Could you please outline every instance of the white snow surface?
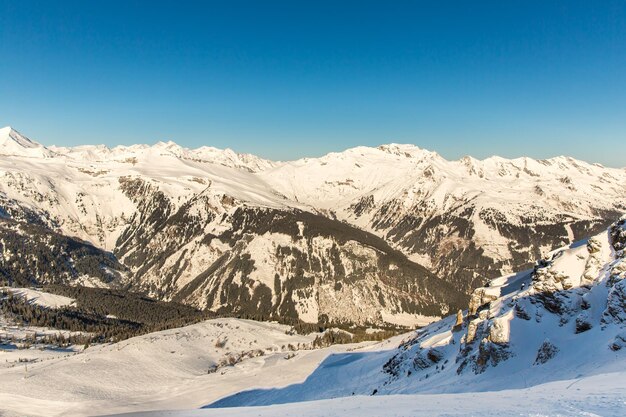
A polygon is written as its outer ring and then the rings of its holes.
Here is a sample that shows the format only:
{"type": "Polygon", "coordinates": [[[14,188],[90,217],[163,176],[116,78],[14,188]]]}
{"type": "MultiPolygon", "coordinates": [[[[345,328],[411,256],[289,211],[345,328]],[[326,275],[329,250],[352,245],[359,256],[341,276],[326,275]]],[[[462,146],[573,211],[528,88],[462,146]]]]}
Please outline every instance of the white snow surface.
{"type": "Polygon", "coordinates": [[[497,391],[445,394],[426,394],[371,396],[354,396],[323,400],[255,407],[242,407],[198,410],[143,412],[124,414],[125,417],[250,417],[289,417],[293,416],[308,417],[468,417],[480,416],[493,417],[509,416],[530,417],[566,416],[597,417],[621,417],[626,414],[626,400],[623,381],[626,380],[626,372],[616,372],[543,384],[529,388],[497,391]]]}
{"type": "MultiPolygon", "coordinates": [[[[365,345],[345,345],[310,351],[310,344],[317,334],[305,335],[288,335],[289,326],[236,319],[215,319],[185,327],[148,334],[109,345],[95,345],[78,354],[58,358],[41,351],[38,362],[29,364],[27,372],[23,367],[0,368],[0,416],[82,416],[146,410],[198,408],[222,397],[250,387],[275,387],[300,382],[329,354],[365,345]],[[212,373],[207,372],[216,365],[218,369],[212,373]],[[229,366],[231,359],[236,365],[229,366]],[[237,362],[242,355],[244,360],[237,362]]],[[[0,351],[0,363],[7,359],[21,353],[0,351]]],[[[39,351],[29,350],[21,356],[35,357],[39,351]]]]}
{"type": "Polygon", "coordinates": [[[58,308],[74,305],[75,300],[69,297],[54,294],[31,288],[1,287],[0,290],[5,290],[24,298],[29,303],[35,304],[43,307],[54,308],[58,308]]]}

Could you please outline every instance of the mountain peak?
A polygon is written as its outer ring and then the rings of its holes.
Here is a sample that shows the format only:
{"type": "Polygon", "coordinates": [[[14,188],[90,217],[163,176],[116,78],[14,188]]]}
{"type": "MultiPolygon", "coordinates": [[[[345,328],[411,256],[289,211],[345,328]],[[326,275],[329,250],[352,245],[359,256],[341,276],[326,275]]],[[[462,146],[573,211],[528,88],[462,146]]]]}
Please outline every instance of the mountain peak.
{"type": "Polygon", "coordinates": [[[180,145],[179,145],[175,142],[171,140],[167,140],[169,141],[161,141],[157,142],[154,146],[160,148],[180,148],[180,145]]]}
{"type": "Polygon", "coordinates": [[[41,145],[34,142],[22,135],[16,130],[10,126],[5,127],[0,129],[0,142],[3,146],[8,143],[13,142],[24,148],[31,148],[36,147],[41,145]]]}
{"type": "Polygon", "coordinates": [[[422,158],[426,156],[435,157],[433,156],[439,155],[435,152],[429,151],[425,149],[419,147],[413,144],[408,144],[390,143],[388,144],[384,144],[375,148],[380,151],[385,152],[392,155],[403,156],[409,158],[422,158]]]}
{"type": "Polygon", "coordinates": [[[5,127],[0,129],[0,154],[10,156],[43,157],[48,157],[52,156],[52,152],[42,145],[26,137],[10,126],[5,127]]]}

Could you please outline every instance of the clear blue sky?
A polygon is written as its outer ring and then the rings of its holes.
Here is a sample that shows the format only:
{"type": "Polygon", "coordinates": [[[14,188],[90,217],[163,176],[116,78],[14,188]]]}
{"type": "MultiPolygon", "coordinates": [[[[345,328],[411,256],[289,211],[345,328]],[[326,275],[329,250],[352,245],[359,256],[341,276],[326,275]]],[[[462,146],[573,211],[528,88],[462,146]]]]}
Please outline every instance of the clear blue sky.
{"type": "Polygon", "coordinates": [[[313,156],[358,145],[376,145],[390,142],[413,143],[453,159],[468,154],[482,158],[490,155],[547,157],[564,154],[613,166],[626,166],[626,1],[410,1],[310,1],[204,1],[0,1],[0,125],[10,125],[44,144],[72,145],[88,143],[125,144],[173,140],[187,147],[206,145],[231,148],[276,159],[313,156]]]}

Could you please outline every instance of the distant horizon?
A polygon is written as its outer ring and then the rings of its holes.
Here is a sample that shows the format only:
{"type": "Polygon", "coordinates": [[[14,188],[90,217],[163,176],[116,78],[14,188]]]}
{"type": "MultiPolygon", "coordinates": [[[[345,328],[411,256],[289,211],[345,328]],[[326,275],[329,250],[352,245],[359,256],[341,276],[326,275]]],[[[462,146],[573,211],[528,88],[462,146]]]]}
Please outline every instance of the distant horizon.
{"type": "Polygon", "coordinates": [[[427,148],[415,143],[405,142],[386,142],[370,145],[358,145],[332,150],[316,155],[303,155],[294,159],[275,159],[259,154],[229,147],[220,147],[205,143],[194,146],[189,146],[170,138],[162,139],[151,142],[143,142],[121,143],[114,145],[108,145],[104,143],[86,143],[67,146],[54,143],[48,144],[30,136],[19,129],[12,125],[0,126],[0,130],[10,128],[32,141],[49,148],[54,147],[60,147],[69,148],[85,146],[103,146],[112,149],[118,146],[129,147],[134,145],[151,147],[161,143],[166,143],[171,142],[185,149],[193,150],[203,147],[208,147],[220,150],[231,150],[239,154],[249,154],[274,162],[291,162],[303,159],[312,158],[320,158],[332,153],[341,153],[353,149],[361,147],[376,148],[389,145],[409,146],[413,146],[425,151],[436,153],[447,161],[458,161],[465,157],[471,157],[480,161],[492,158],[499,158],[512,160],[526,157],[537,160],[547,160],[561,157],[572,158],[591,164],[599,164],[609,168],[622,169],[626,169],[626,164],[623,166],[616,166],[606,165],[599,162],[576,157],[567,154],[553,155],[542,157],[537,157],[529,155],[506,156],[495,154],[480,156],[472,154],[466,154],[455,157],[449,157],[434,149],[427,148]]]}
{"type": "Polygon", "coordinates": [[[375,146],[381,143],[414,143],[454,160],[464,155],[544,158],[558,154],[612,166],[625,167],[626,119],[626,2],[620,0],[549,2],[534,0],[513,3],[496,1],[431,3],[402,0],[392,3],[370,0],[337,2],[249,1],[215,2],[129,1],[85,2],[74,0],[43,2],[0,0],[0,54],[4,59],[0,72],[0,125],[12,125],[27,131],[30,136],[63,146],[100,143],[111,146],[171,139],[189,148],[207,144],[219,148],[230,148],[276,160],[292,160],[358,146],[375,146]]]}

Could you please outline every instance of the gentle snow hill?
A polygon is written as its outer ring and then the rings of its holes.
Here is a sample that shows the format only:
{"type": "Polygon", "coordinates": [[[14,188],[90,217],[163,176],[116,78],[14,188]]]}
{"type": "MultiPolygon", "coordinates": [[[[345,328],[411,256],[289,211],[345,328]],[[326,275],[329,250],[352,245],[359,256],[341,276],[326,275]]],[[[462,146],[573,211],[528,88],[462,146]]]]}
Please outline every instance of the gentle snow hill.
{"type": "MultiPolygon", "coordinates": [[[[346,353],[330,356],[302,383],[283,388],[245,391],[211,404],[210,408],[279,404],[363,395],[416,394],[444,394],[524,389],[551,382],[576,380],[615,373],[626,375],[626,225],[626,217],[612,226],[606,231],[583,242],[552,252],[548,258],[538,262],[534,270],[495,279],[486,287],[475,289],[464,317],[451,316],[417,331],[412,338],[393,351],[346,353]]],[[[613,385],[623,407],[626,396],[626,379],[613,385]]]]}
{"type": "MultiPolygon", "coordinates": [[[[148,410],[183,409],[198,407],[251,386],[261,387],[284,386],[301,381],[329,354],[368,345],[367,344],[333,346],[325,349],[307,350],[317,334],[303,335],[288,334],[289,326],[238,319],[215,319],[185,327],[153,333],[133,338],[114,344],[93,346],[76,355],[55,359],[41,351],[42,361],[28,364],[27,374],[23,366],[0,368],[0,416],[80,416],[148,410]]],[[[4,356],[16,354],[0,351],[0,362],[4,362],[4,356]]],[[[394,345],[387,342],[379,346],[397,347],[397,340],[394,345]]],[[[37,351],[23,353],[31,358],[37,351]]]]}

